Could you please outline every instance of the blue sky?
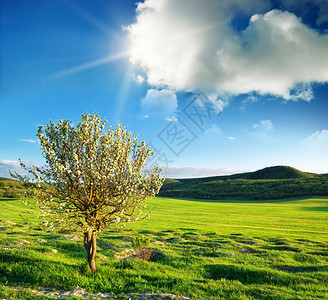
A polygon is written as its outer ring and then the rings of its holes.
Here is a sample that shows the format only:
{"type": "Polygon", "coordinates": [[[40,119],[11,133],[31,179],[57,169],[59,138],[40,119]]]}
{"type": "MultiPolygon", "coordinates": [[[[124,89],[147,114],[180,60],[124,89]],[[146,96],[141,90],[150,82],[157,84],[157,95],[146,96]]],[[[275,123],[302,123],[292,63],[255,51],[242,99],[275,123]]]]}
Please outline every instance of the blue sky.
{"type": "Polygon", "coordinates": [[[51,120],[68,119],[76,124],[84,112],[97,112],[114,126],[118,121],[153,146],[156,154],[152,162],[166,165],[169,177],[209,176],[254,170],[272,165],[289,165],[304,171],[328,173],[328,2],[319,0],[233,0],[229,1],[211,0],[150,0],[142,2],[111,0],[51,0],[2,0],[0,4],[1,39],[0,74],[0,176],[8,176],[8,169],[18,170],[18,158],[30,164],[44,164],[35,134],[39,126],[51,120]]]}

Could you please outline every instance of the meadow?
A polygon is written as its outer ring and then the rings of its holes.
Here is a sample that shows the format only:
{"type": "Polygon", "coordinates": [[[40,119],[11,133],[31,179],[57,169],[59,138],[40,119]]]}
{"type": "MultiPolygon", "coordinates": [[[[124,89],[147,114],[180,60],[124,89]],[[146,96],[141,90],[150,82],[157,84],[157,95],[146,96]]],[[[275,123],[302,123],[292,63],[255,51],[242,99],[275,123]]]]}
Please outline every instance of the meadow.
{"type": "MultiPolygon", "coordinates": [[[[0,299],[53,299],[61,293],[71,299],[78,299],[77,294],[67,292],[79,289],[88,293],[89,298],[98,299],[108,297],[119,299],[140,299],[137,293],[166,293],[198,299],[328,299],[328,197],[305,198],[262,201],[218,201],[156,197],[148,201],[148,210],[152,210],[151,218],[122,228],[113,228],[100,234],[98,238],[98,250],[96,260],[99,271],[94,276],[88,268],[81,234],[48,232],[42,230],[35,208],[24,205],[20,200],[0,199],[0,299]],[[134,258],[121,259],[132,247],[131,242],[135,236],[142,236],[149,239],[153,254],[149,260],[134,258]]],[[[173,295],[160,296],[152,295],[152,299],[174,299],[173,295]]]]}

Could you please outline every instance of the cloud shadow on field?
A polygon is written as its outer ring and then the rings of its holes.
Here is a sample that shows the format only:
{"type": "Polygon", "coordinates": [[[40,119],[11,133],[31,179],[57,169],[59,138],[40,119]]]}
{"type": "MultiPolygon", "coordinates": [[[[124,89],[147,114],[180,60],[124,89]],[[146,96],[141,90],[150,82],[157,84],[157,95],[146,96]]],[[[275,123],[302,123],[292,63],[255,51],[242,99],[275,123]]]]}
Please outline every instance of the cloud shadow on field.
{"type": "Polygon", "coordinates": [[[319,206],[315,207],[304,207],[300,208],[303,210],[310,211],[325,212],[328,212],[328,206],[319,206]]]}
{"type": "Polygon", "coordinates": [[[169,197],[165,196],[160,196],[158,197],[165,198],[166,198],[174,200],[178,200],[195,202],[210,203],[232,203],[230,204],[237,203],[235,204],[241,203],[245,204],[252,203],[250,204],[256,203],[260,203],[258,204],[265,203],[278,203],[291,202],[305,200],[309,199],[311,197],[304,197],[283,199],[269,200],[243,200],[237,199],[239,200],[233,199],[227,199],[217,200],[205,199],[187,198],[169,197]]]}

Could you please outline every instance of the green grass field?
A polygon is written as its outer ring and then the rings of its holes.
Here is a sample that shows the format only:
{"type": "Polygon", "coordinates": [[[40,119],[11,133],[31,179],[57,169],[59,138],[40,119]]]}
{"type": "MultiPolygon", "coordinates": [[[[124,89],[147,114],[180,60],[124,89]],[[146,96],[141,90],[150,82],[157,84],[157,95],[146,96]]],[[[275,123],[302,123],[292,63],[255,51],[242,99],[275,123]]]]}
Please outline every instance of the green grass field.
{"type": "MultiPolygon", "coordinates": [[[[98,252],[96,260],[99,270],[96,275],[92,275],[87,266],[82,240],[75,241],[80,236],[45,232],[40,229],[36,211],[17,200],[0,200],[0,299],[53,299],[49,293],[45,295],[38,294],[35,290],[71,291],[79,287],[92,294],[100,292],[121,295],[117,298],[128,299],[125,293],[158,292],[188,296],[193,299],[328,299],[328,197],[272,201],[204,201],[189,199],[158,198],[150,199],[147,205],[153,212],[150,219],[133,224],[121,229],[117,228],[101,233],[98,239],[98,252]],[[155,254],[150,261],[137,259],[118,260],[113,256],[131,248],[131,239],[137,235],[144,235],[150,239],[150,245],[155,254]]],[[[66,299],[78,299],[75,295],[66,299]]]]}
{"type": "Polygon", "coordinates": [[[164,230],[171,229],[196,230],[205,232],[212,231],[221,234],[239,233],[256,236],[265,236],[270,237],[279,235],[291,237],[308,236],[312,238],[322,238],[328,240],[328,198],[303,199],[264,201],[225,201],[199,200],[187,199],[181,200],[166,198],[156,198],[148,202],[148,206],[153,209],[152,219],[135,224],[134,228],[143,229],[164,230]]]}

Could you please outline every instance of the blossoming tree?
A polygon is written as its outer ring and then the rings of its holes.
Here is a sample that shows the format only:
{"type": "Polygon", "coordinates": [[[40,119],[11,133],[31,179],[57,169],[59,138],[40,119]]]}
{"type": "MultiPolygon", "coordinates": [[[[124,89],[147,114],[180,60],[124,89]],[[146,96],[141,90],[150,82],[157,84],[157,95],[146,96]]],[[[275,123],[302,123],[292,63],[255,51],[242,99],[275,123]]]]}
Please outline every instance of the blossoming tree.
{"type": "Polygon", "coordinates": [[[61,120],[56,124],[51,121],[46,125],[39,127],[37,135],[39,139],[43,155],[47,163],[44,168],[33,167],[29,172],[35,177],[32,184],[27,176],[21,176],[16,173],[12,176],[31,184],[29,190],[34,190],[33,195],[48,226],[59,228],[66,228],[82,230],[84,237],[84,244],[90,269],[95,273],[97,271],[95,263],[96,245],[96,235],[105,228],[114,223],[125,223],[140,220],[146,216],[143,211],[146,199],[157,194],[164,180],[162,173],[163,169],[156,166],[147,170],[147,163],[153,154],[151,149],[144,141],[138,142],[136,137],[119,124],[114,128],[110,127],[106,130],[107,121],[101,119],[99,115],[86,113],[82,115],[82,120],[74,128],[69,121],[61,120]]]}

